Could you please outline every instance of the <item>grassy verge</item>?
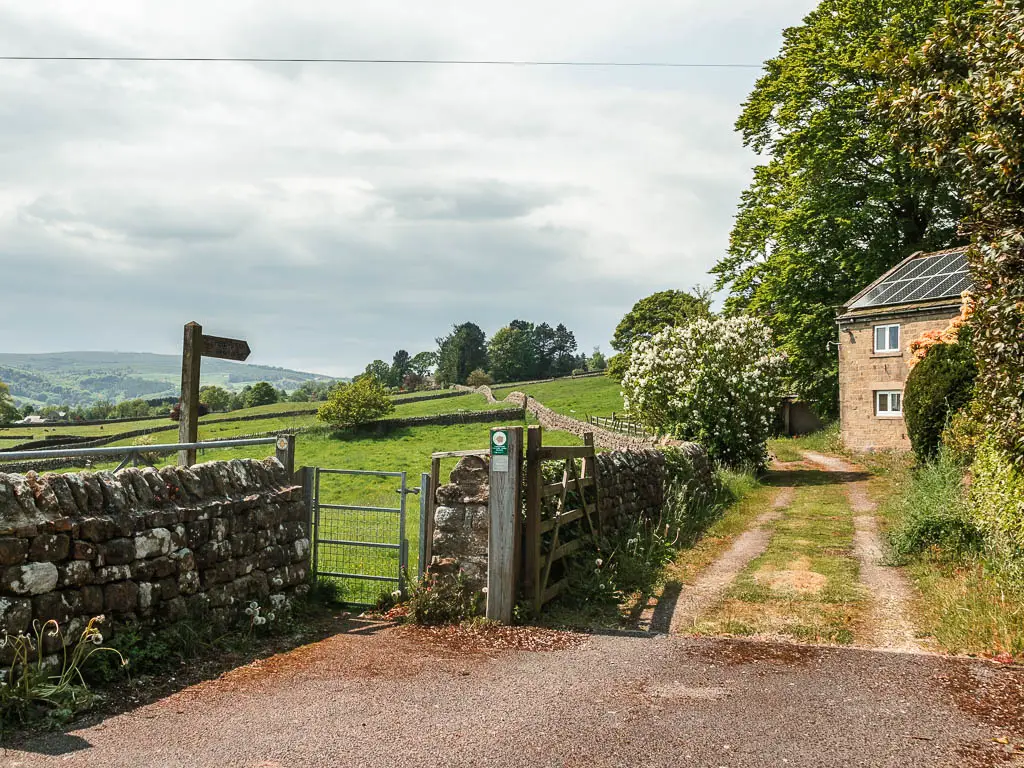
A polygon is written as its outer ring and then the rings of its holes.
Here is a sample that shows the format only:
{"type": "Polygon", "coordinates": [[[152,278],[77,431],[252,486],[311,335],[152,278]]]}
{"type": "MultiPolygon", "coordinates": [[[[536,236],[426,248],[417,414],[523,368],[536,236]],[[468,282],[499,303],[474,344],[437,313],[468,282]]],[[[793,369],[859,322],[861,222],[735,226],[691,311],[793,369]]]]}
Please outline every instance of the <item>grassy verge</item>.
{"type": "Polygon", "coordinates": [[[654,524],[640,522],[630,530],[620,532],[609,546],[613,553],[602,567],[592,572],[589,567],[582,569],[587,577],[579,580],[569,593],[546,608],[540,622],[548,626],[584,626],[596,628],[635,626],[653,596],[662,592],[673,582],[685,582],[716,557],[749,523],[759,510],[757,498],[762,491],[756,478],[751,475],[719,470],[719,493],[696,503],[684,493],[671,493],[662,519],[654,524]]]}
{"type": "Polygon", "coordinates": [[[988,656],[1008,655],[1024,658],[1024,586],[1008,575],[1003,563],[987,551],[983,537],[969,519],[962,469],[942,457],[933,464],[886,473],[873,481],[874,491],[882,502],[880,511],[889,533],[892,559],[904,565],[916,587],[917,597],[913,608],[917,625],[943,649],[949,652],[988,656]]]}
{"type": "Polygon", "coordinates": [[[842,487],[827,485],[798,486],[791,505],[775,524],[768,549],[741,572],[720,605],[700,623],[698,632],[712,634],[786,636],[800,641],[822,643],[850,643],[853,639],[853,629],[863,607],[864,597],[858,583],[858,566],[852,551],[854,529],[851,511],[842,487]]]}

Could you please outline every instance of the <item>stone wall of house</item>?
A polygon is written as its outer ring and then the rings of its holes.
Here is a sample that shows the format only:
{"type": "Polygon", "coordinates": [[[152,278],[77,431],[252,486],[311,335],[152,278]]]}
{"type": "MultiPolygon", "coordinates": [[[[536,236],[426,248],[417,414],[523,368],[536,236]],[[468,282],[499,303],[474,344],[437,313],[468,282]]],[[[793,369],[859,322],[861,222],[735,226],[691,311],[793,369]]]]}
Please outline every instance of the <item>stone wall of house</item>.
{"type": "Polygon", "coordinates": [[[309,525],[301,487],[294,485],[280,462],[273,458],[262,461],[248,459],[206,463],[187,468],[127,469],[116,472],[38,475],[0,474],[0,629],[14,634],[31,628],[33,620],[61,622],[65,638],[76,637],[89,618],[103,614],[109,627],[132,621],[173,622],[199,609],[208,620],[228,622],[239,615],[248,600],[290,593],[307,580],[309,565],[309,525]]]}
{"type": "MultiPolygon", "coordinates": [[[[599,453],[596,460],[599,506],[606,530],[622,528],[639,517],[656,517],[661,510],[672,481],[685,482],[692,496],[712,494],[717,486],[714,470],[705,452],[700,446],[688,444],[679,450],[671,467],[664,451],[652,449],[599,453]]],[[[462,457],[451,473],[449,482],[436,490],[431,569],[437,572],[461,569],[472,586],[478,590],[487,584],[487,569],[489,516],[489,458],[480,456],[462,457]]]]}
{"type": "Polygon", "coordinates": [[[959,307],[926,313],[885,315],[881,313],[865,319],[845,320],[840,323],[839,370],[841,435],[844,443],[850,449],[860,451],[882,450],[909,451],[911,447],[903,418],[876,415],[874,393],[883,390],[903,390],[908,373],[909,345],[927,331],[945,329],[951,320],[959,314],[959,307]],[[900,350],[896,352],[874,353],[874,326],[900,324],[900,350]]]}

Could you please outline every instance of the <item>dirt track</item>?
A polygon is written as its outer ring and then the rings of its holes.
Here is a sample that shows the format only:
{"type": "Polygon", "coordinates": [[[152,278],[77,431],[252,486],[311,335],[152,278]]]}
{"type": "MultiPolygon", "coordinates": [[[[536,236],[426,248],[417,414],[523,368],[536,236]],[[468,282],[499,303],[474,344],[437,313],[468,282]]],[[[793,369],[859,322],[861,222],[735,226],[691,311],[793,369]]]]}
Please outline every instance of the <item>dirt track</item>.
{"type": "Polygon", "coordinates": [[[3,766],[263,766],[614,766],[948,766],[999,765],[1024,738],[1024,674],[984,663],[916,655],[666,636],[543,636],[544,645],[561,650],[529,651],[489,648],[476,637],[453,631],[440,639],[399,629],[385,629],[371,636],[340,635],[192,688],[83,730],[48,736],[0,759],[3,766]]]}

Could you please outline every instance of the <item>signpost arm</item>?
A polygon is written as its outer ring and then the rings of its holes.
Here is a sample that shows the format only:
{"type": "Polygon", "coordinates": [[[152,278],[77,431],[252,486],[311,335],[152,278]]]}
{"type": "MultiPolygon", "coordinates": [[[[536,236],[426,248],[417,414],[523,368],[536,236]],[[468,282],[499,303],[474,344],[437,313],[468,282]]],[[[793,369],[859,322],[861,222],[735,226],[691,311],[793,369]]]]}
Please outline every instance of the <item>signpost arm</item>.
{"type": "MultiPolygon", "coordinates": [[[[200,371],[202,351],[202,327],[193,321],[184,326],[182,365],[181,396],[179,415],[179,443],[194,443],[198,441],[198,428],[200,371]]],[[[196,463],[196,449],[178,451],[178,466],[190,466],[196,463]]]]}

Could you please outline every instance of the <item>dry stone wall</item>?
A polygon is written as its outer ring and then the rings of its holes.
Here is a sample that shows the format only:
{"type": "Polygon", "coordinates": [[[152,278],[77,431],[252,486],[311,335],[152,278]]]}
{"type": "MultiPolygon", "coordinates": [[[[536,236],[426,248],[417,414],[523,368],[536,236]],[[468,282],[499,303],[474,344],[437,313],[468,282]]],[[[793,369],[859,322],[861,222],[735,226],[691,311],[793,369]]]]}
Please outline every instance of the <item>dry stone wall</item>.
{"type": "Polygon", "coordinates": [[[294,485],[279,461],[272,459],[205,463],[189,468],[170,467],[45,476],[0,474],[0,629],[13,634],[30,629],[33,621],[60,621],[66,638],[75,637],[89,618],[103,614],[109,627],[138,620],[164,624],[200,612],[207,620],[228,623],[240,614],[247,600],[291,593],[307,580],[310,548],[309,525],[301,487],[294,485]]]}
{"type": "MultiPolygon", "coordinates": [[[[602,519],[611,530],[620,529],[640,517],[655,518],[661,511],[672,482],[684,482],[691,497],[713,495],[717,487],[714,469],[705,452],[699,445],[687,444],[679,448],[670,459],[663,450],[651,449],[620,451],[598,454],[596,463],[602,519]]],[[[449,482],[436,490],[431,571],[436,572],[463,571],[469,584],[475,589],[486,587],[489,519],[489,459],[480,455],[461,458],[450,475],[449,482]]]]}
{"type": "Polygon", "coordinates": [[[581,437],[589,432],[594,435],[595,445],[614,450],[632,450],[650,448],[656,445],[675,446],[682,446],[687,444],[671,440],[661,440],[648,436],[629,436],[603,429],[556,412],[538,401],[519,391],[510,392],[503,401],[497,400],[488,386],[474,388],[458,385],[459,390],[475,392],[484,395],[488,402],[513,404],[523,408],[529,413],[533,414],[544,428],[564,431],[581,437]]]}

